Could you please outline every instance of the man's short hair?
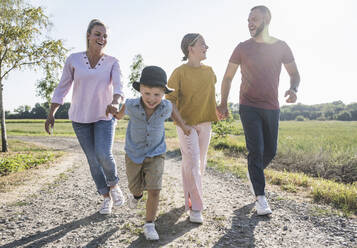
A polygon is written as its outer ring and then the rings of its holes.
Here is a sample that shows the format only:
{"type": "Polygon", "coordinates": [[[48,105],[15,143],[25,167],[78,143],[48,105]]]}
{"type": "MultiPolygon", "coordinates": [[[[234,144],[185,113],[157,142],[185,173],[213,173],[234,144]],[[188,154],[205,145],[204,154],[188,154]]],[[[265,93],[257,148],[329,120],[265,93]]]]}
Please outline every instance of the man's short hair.
{"type": "Polygon", "coordinates": [[[256,6],[251,9],[252,12],[253,10],[257,9],[262,12],[265,17],[267,24],[269,24],[271,20],[271,13],[269,9],[268,7],[267,9],[267,7],[263,5],[258,5],[260,6],[256,6]]]}

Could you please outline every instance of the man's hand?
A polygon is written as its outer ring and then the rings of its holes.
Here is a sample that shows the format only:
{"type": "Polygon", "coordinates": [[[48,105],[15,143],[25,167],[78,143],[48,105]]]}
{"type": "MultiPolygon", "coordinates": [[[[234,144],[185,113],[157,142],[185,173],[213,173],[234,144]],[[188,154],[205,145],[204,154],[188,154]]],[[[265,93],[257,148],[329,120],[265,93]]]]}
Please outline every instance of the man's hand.
{"type": "Polygon", "coordinates": [[[295,91],[291,89],[290,89],[286,91],[284,97],[289,97],[286,100],[287,103],[295,103],[297,99],[297,96],[295,91]]]}
{"type": "Polygon", "coordinates": [[[216,107],[216,113],[218,117],[219,120],[222,120],[228,117],[229,115],[228,108],[226,104],[222,104],[222,102],[220,105],[216,107]]]}

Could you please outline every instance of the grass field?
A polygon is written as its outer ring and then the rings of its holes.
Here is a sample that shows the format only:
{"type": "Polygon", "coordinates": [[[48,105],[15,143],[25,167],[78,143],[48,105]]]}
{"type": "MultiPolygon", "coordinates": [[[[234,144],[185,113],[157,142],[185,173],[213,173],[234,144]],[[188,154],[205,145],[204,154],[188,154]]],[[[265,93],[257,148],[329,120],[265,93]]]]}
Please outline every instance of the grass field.
{"type": "MultiPolygon", "coordinates": [[[[48,135],[44,129],[45,120],[6,120],[7,128],[7,134],[10,136],[44,136],[48,135]]],[[[71,121],[67,120],[60,120],[55,121],[53,132],[52,136],[75,136],[72,126],[71,121]]],[[[121,120],[117,122],[116,131],[115,135],[116,139],[124,139],[127,125],[128,121],[126,120],[121,120]]],[[[176,130],[174,124],[171,122],[166,122],[166,128],[165,126],[166,133],[166,137],[171,138],[176,136],[176,130]]]]}
{"type": "MultiPolygon", "coordinates": [[[[273,184],[280,185],[282,189],[291,192],[308,191],[315,201],[329,203],[343,210],[357,213],[357,122],[348,122],[330,121],[326,122],[312,121],[297,122],[293,121],[280,121],[278,153],[273,163],[266,171],[266,179],[273,184]]],[[[243,130],[240,122],[236,121],[231,124],[233,126],[231,134],[224,138],[218,138],[213,135],[209,155],[208,165],[219,170],[229,171],[244,179],[247,168],[245,157],[246,151],[243,130]]],[[[40,136],[47,135],[44,130],[44,120],[8,120],[7,125],[8,135],[14,136],[19,135],[40,136]]],[[[69,120],[57,120],[55,126],[53,136],[75,136],[69,120]]],[[[177,137],[175,127],[172,122],[166,122],[166,136],[169,149],[177,149],[177,137]]],[[[124,140],[127,120],[119,120],[116,129],[116,139],[124,140]]]]}
{"type": "MultiPolygon", "coordinates": [[[[357,122],[327,121],[329,122],[313,121],[298,122],[294,121],[280,121],[278,145],[278,150],[275,162],[271,167],[280,170],[286,170],[294,172],[302,172],[317,177],[321,177],[347,183],[357,182],[357,122]]],[[[229,148],[233,151],[246,152],[245,145],[245,140],[240,121],[232,124],[241,135],[231,135],[223,139],[213,140],[212,143],[219,147],[229,148]]]]}

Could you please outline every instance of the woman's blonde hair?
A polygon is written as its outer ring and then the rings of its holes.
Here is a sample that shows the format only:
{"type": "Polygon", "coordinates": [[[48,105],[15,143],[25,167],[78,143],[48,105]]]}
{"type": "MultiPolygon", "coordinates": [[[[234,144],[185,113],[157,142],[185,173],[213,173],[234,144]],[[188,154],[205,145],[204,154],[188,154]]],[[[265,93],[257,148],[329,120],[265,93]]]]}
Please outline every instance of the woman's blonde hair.
{"type": "Polygon", "coordinates": [[[198,38],[202,36],[198,33],[189,33],[185,35],[182,40],[181,45],[182,52],[184,53],[184,58],[183,56],[182,60],[185,61],[188,59],[189,51],[189,46],[194,46],[198,39],[198,38]]]}
{"type": "Polygon", "coordinates": [[[98,19],[95,19],[91,20],[88,26],[86,34],[86,39],[87,51],[89,46],[88,35],[92,33],[91,32],[95,25],[96,27],[96,25],[106,27],[104,23],[98,19]]]}

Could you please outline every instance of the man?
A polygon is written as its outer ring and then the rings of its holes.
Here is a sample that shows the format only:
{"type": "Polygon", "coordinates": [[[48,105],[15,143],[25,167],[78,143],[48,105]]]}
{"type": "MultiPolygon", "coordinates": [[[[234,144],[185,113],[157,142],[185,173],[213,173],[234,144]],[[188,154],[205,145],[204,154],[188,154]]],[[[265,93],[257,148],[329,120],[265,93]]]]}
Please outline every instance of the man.
{"type": "Polygon", "coordinates": [[[248,152],[248,171],[247,176],[251,184],[251,189],[254,193],[256,197],[256,209],[258,215],[266,215],[272,213],[265,196],[265,183],[264,170],[275,156],[277,147],[279,116],[278,87],[282,63],[290,76],[290,88],[285,92],[286,102],[291,103],[296,102],[300,76],[291,51],[289,47],[285,42],[273,37],[269,35],[268,29],[271,18],[270,10],[264,6],[257,6],[251,9],[248,20],[248,26],[250,34],[252,38],[246,41],[239,43],[235,49],[230,59],[222,82],[221,91],[221,103],[218,107],[218,111],[220,118],[224,118],[228,116],[227,102],[232,80],[239,66],[241,66],[242,82],[240,88],[240,115],[245,135],[246,145],[248,152]]]}

